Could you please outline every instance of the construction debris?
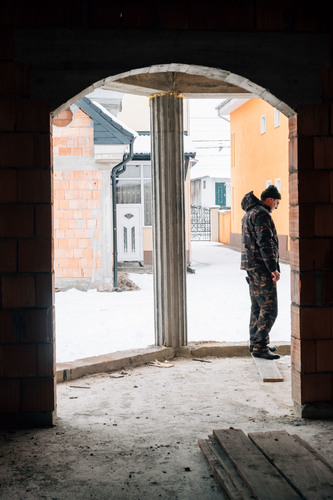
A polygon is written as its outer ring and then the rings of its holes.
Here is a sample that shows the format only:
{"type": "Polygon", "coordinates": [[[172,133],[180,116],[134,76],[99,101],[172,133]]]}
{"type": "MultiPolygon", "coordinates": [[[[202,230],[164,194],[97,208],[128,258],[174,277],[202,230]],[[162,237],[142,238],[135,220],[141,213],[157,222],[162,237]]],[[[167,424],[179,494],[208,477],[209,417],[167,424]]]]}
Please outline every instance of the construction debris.
{"type": "Polygon", "coordinates": [[[155,360],[155,361],[148,364],[151,366],[156,366],[160,368],[167,368],[175,366],[173,364],[166,361],[166,360],[163,362],[161,362],[157,360],[155,360]]]}

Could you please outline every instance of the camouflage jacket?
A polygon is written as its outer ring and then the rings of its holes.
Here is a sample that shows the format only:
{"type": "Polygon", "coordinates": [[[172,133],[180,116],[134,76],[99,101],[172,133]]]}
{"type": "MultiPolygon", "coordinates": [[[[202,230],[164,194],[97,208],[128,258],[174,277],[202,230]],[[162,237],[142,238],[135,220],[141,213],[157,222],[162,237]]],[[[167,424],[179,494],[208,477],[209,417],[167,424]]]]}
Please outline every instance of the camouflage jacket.
{"type": "Polygon", "coordinates": [[[242,222],[242,240],[241,263],[241,269],[249,271],[253,270],[268,269],[270,273],[277,270],[280,271],[279,262],[279,243],[275,226],[269,210],[251,191],[245,195],[241,203],[241,207],[246,212],[243,217],[242,222]]]}

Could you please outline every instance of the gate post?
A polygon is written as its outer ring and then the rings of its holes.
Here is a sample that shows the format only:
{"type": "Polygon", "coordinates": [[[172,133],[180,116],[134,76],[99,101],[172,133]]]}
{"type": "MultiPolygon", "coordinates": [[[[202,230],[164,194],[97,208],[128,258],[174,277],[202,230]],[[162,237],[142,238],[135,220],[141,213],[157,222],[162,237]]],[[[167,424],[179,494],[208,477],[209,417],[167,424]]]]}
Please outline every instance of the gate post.
{"type": "Polygon", "coordinates": [[[219,214],[220,206],[212,206],[211,208],[210,206],[211,222],[211,241],[214,242],[218,242],[219,240],[219,218],[218,220],[219,214]]]}
{"type": "Polygon", "coordinates": [[[155,344],[161,346],[175,347],[187,345],[186,277],[185,220],[184,185],[185,180],[184,163],[183,128],[183,98],[173,93],[169,94],[160,94],[150,97],[152,186],[153,192],[153,253],[154,275],[155,327],[155,344]]]}

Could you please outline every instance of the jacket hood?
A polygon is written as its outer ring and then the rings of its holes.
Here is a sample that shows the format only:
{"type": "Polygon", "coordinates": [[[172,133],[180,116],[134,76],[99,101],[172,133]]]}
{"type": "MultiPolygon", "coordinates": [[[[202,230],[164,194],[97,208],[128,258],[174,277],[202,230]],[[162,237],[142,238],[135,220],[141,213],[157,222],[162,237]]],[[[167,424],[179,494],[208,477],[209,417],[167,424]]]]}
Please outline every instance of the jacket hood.
{"type": "Polygon", "coordinates": [[[251,191],[244,196],[241,202],[241,207],[244,211],[248,211],[249,210],[255,206],[258,205],[262,206],[262,202],[253,194],[253,191],[251,191]]]}

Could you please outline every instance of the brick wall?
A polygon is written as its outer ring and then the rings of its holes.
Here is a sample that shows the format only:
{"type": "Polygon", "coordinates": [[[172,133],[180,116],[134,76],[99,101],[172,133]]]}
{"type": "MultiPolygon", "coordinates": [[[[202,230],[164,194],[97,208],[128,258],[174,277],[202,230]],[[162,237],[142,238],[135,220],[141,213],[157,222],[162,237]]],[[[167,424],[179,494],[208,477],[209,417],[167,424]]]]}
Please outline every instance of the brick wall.
{"type": "Polygon", "coordinates": [[[83,111],[79,110],[72,114],[72,121],[69,122],[70,118],[70,110],[66,110],[66,111],[57,116],[53,121],[53,123],[56,127],[53,132],[53,152],[54,156],[61,156],[88,157],[93,155],[93,121],[83,111]]]}
{"type": "Polygon", "coordinates": [[[333,140],[332,132],[333,116],[332,100],[333,96],[333,70],[326,69],[323,73],[323,96],[324,104],[311,104],[299,106],[298,117],[291,119],[290,134],[290,209],[291,261],[292,268],[291,279],[292,309],[292,392],[294,401],[302,408],[322,402],[332,403],[333,399],[333,279],[333,208],[333,156],[332,152],[333,140]]]}
{"type": "Polygon", "coordinates": [[[99,271],[100,263],[99,238],[100,228],[100,198],[102,183],[102,171],[87,170],[83,160],[81,167],[77,164],[73,166],[72,159],[85,158],[93,158],[93,122],[83,111],[77,110],[72,116],[68,110],[55,117],[53,123],[58,126],[54,127],[53,146],[54,156],[63,159],[64,169],[57,168],[54,173],[54,252],[55,274],[56,278],[74,279],[87,278],[93,279],[99,271]],[[64,161],[67,157],[69,162],[64,161]]]}
{"type": "MultiPolygon", "coordinates": [[[[243,2],[240,10],[238,3],[216,2],[212,9],[203,9],[201,4],[177,4],[177,10],[149,1],[145,5],[120,2],[103,2],[103,17],[92,2],[66,2],[61,0],[50,17],[50,10],[32,2],[7,2],[1,7],[0,55],[0,353],[0,424],[21,422],[41,425],[52,422],[55,408],[54,346],[53,317],[52,190],[49,115],[49,102],[54,110],[94,81],[135,68],[159,63],[161,58],[172,62],[180,50],[184,59],[200,65],[204,61],[212,67],[220,67],[228,54],[212,43],[212,50],[185,52],[187,36],[172,30],[198,30],[196,37],[200,40],[208,29],[213,40],[218,40],[220,30],[228,47],[235,31],[240,40],[261,30],[255,44],[237,45],[239,52],[231,51],[235,66],[241,75],[246,55],[245,75],[255,82],[258,74],[256,51],[267,42],[266,34],[275,36],[277,32],[300,35],[317,34],[325,47],[332,44],[331,6],[325,2],[307,6],[300,2],[243,2]],[[57,39],[54,27],[70,33],[70,40],[85,41],[86,29],[91,27],[92,43],[86,44],[86,50],[75,50],[75,65],[65,58],[68,47],[65,37],[61,42],[62,52],[52,52],[51,41],[57,39]],[[24,37],[36,47],[45,42],[44,27],[48,31],[48,40],[44,50],[34,52],[35,62],[33,69],[21,62],[32,55],[21,53],[19,41],[20,27],[27,29],[24,37]],[[109,43],[123,41],[125,45],[117,45],[117,51],[105,50],[105,33],[98,28],[110,28],[109,43]],[[144,30],[156,39],[156,44],[145,44],[137,36],[137,30],[144,30]],[[50,65],[49,53],[56,54],[56,64],[50,65]],[[33,96],[44,96],[47,101],[30,98],[30,85],[33,96]],[[167,29],[167,46],[159,43],[167,29]],[[35,74],[30,82],[29,70],[35,74]],[[126,47],[126,59],[121,48],[126,47]]],[[[309,79],[304,82],[303,73],[297,79],[281,79],[280,58],[296,68],[300,64],[293,56],[292,45],[290,55],[281,53],[277,44],[276,50],[269,55],[271,79],[277,98],[288,94],[282,83],[296,91],[302,106],[295,105],[298,114],[291,137],[291,201],[292,267],[293,399],[300,404],[319,402],[332,403],[332,339],[333,309],[332,288],[333,194],[332,141],[333,119],[332,115],[333,85],[332,65],[322,70],[322,103],[318,103],[317,69],[310,68],[309,79]]],[[[313,54],[306,54],[311,64],[315,61],[313,54]]],[[[230,59],[228,68],[233,71],[230,59]]]]}
{"type": "MultiPolygon", "coordinates": [[[[19,424],[44,425],[52,424],[55,410],[55,370],[53,268],[52,216],[51,197],[52,178],[51,173],[50,124],[48,103],[42,100],[29,98],[29,76],[26,66],[5,60],[0,63],[0,266],[0,425],[19,424]]],[[[11,58],[10,37],[1,44],[0,57],[11,58]]]]}
{"type": "Polygon", "coordinates": [[[100,264],[99,242],[100,208],[100,193],[102,181],[102,171],[67,171],[56,171],[54,175],[54,215],[55,241],[54,239],[55,273],[56,278],[93,278],[94,273],[98,271],[100,264]]]}

